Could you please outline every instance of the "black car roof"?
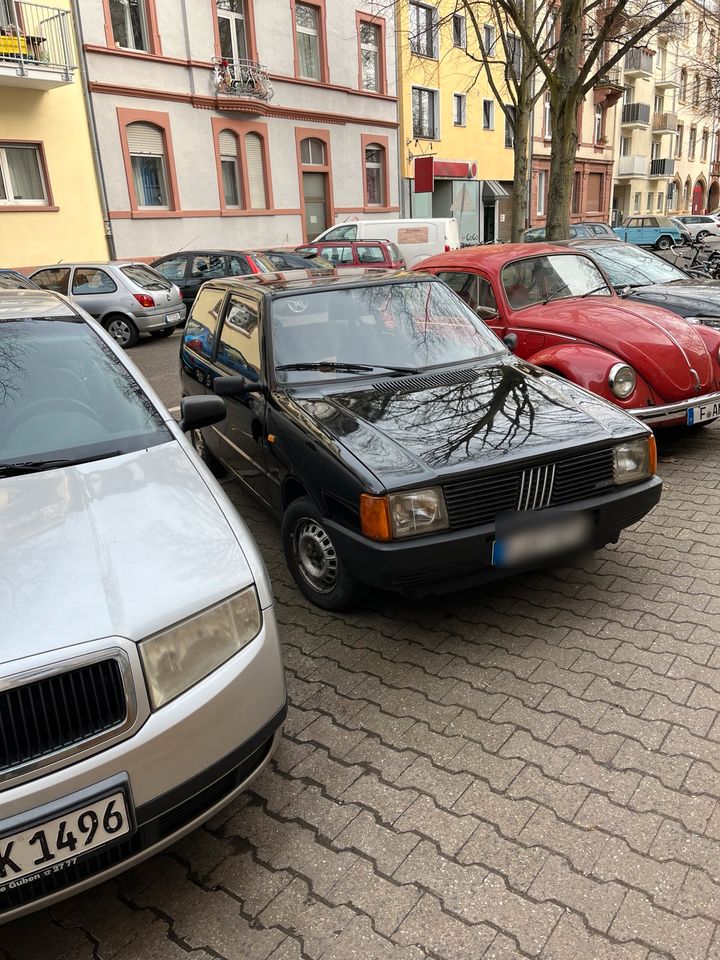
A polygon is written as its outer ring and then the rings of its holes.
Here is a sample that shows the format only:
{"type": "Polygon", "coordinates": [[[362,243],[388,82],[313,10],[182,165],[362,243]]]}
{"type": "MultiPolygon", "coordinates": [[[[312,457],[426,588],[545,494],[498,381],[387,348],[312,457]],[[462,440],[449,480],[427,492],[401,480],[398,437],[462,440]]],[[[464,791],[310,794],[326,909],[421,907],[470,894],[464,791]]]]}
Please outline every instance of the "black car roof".
{"type": "Polygon", "coordinates": [[[260,288],[266,295],[273,296],[300,290],[327,291],[338,289],[380,285],[389,283],[417,282],[418,280],[435,281],[434,277],[424,274],[399,270],[384,270],[356,268],[350,268],[342,271],[328,270],[322,272],[298,270],[248,275],[240,277],[210,279],[204,285],[204,289],[211,287],[224,289],[239,290],[245,287],[260,288]]]}

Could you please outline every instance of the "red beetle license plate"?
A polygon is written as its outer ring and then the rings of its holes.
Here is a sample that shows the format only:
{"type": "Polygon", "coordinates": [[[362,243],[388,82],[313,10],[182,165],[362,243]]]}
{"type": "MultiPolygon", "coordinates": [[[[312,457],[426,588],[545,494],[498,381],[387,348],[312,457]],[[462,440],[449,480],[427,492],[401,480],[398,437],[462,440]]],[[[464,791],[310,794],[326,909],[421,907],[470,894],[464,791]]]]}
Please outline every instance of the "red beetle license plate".
{"type": "Polygon", "coordinates": [[[699,423],[713,420],[720,416],[720,400],[714,402],[700,405],[688,409],[687,414],[687,425],[693,425],[699,423]]]}

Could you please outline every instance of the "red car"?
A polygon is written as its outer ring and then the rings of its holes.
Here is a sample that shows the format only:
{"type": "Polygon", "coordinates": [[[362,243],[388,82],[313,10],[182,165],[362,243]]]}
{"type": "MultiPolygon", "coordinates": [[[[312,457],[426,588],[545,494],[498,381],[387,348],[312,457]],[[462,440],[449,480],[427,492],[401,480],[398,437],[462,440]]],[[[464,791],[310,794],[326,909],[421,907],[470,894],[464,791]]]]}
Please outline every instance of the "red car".
{"type": "Polygon", "coordinates": [[[698,324],[694,325],[661,307],[620,298],[595,263],[579,251],[549,244],[532,243],[465,248],[426,259],[414,269],[436,275],[449,285],[520,358],[560,375],[624,409],[652,426],[691,425],[709,422],[720,416],[720,332],[698,324]]]}
{"type": "Polygon", "coordinates": [[[364,240],[362,241],[325,241],[315,242],[296,247],[296,251],[304,255],[312,254],[331,262],[335,268],[354,267],[392,269],[405,269],[406,264],[396,245],[389,240],[364,240]]]}

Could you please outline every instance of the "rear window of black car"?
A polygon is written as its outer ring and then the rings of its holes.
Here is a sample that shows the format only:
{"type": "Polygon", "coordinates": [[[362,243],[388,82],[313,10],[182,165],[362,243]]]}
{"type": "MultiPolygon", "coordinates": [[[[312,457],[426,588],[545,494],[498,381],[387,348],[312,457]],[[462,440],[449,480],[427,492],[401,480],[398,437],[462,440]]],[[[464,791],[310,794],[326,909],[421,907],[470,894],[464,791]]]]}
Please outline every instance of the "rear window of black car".
{"type": "Polygon", "coordinates": [[[170,290],[172,285],[154,269],[140,265],[135,264],[131,265],[120,267],[122,273],[138,286],[147,290],[170,290]]]}

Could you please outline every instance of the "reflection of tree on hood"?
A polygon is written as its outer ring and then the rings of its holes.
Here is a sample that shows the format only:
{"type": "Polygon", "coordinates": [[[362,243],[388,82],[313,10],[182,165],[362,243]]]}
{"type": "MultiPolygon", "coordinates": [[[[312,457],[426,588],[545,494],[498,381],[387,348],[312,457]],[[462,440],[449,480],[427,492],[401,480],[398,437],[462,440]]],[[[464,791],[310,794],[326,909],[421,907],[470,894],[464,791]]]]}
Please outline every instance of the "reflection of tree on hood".
{"type": "Polygon", "coordinates": [[[0,408],[6,407],[5,413],[11,401],[17,401],[19,394],[19,384],[25,380],[26,374],[25,362],[28,356],[29,348],[31,343],[29,338],[23,336],[22,332],[16,332],[17,327],[12,333],[2,330],[2,324],[0,324],[0,408]]]}

